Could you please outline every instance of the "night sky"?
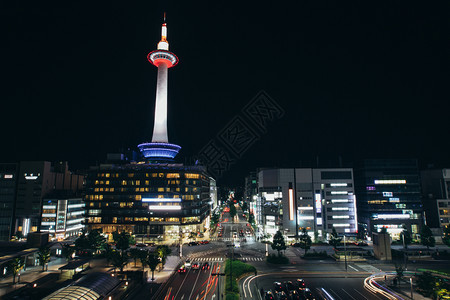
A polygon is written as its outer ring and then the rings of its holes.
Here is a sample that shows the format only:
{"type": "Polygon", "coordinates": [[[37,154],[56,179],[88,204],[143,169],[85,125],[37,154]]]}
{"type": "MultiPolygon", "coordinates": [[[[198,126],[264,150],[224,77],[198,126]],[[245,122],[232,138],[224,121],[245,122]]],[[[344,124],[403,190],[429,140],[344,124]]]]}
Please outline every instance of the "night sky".
{"type": "Polygon", "coordinates": [[[222,179],[223,183],[241,183],[244,175],[258,167],[309,167],[319,161],[321,167],[338,166],[339,156],[346,166],[361,158],[418,158],[421,166],[450,167],[449,110],[449,44],[450,34],[449,1],[440,3],[391,1],[367,3],[363,1],[300,1],[296,6],[278,1],[252,3],[223,1],[207,3],[142,1],[139,5],[122,1],[82,4],[77,1],[61,1],[48,5],[41,1],[12,1],[0,4],[1,45],[1,162],[13,162],[23,160],[68,160],[72,169],[82,169],[103,161],[108,153],[136,147],[139,143],[151,140],[157,69],[147,61],[147,53],[155,49],[159,40],[163,12],[167,11],[169,49],[180,58],[180,63],[169,71],[169,140],[182,146],[178,161],[188,162],[232,120],[259,91],[263,90],[286,111],[284,116],[267,125],[267,129],[222,179]]]}

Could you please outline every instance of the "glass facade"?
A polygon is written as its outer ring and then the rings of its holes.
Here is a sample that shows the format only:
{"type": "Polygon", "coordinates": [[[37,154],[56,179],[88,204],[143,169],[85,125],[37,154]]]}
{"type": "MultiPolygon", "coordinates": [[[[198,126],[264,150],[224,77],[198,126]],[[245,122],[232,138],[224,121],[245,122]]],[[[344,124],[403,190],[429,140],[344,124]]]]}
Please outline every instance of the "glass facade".
{"type": "Polygon", "coordinates": [[[404,225],[413,235],[418,234],[422,223],[423,207],[422,208],[420,181],[417,160],[413,159],[382,159],[378,160],[364,160],[357,168],[355,178],[356,190],[358,209],[361,216],[360,221],[360,229],[366,231],[370,236],[372,232],[378,232],[383,226],[387,229],[393,239],[399,239],[404,225]]]}
{"type": "Polygon", "coordinates": [[[139,163],[113,166],[109,165],[101,166],[89,171],[87,175],[84,199],[86,206],[86,216],[85,220],[88,230],[99,228],[106,234],[116,231],[126,230],[142,238],[146,237],[150,240],[159,239],[172,239],[174,235],[174,226],[202,225],[210,213],[210,180],[203,167],[199,166],[184,166],[180,164],[147,164],[139,163]]]}

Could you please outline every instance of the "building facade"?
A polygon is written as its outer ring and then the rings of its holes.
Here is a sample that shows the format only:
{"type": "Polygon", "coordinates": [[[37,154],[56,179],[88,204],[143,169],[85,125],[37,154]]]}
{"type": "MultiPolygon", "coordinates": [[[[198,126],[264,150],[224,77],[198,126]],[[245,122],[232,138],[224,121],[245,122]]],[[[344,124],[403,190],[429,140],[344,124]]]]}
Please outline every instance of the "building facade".
{"type": "Polygon", "coordinates": [[[59,241],[78,236],[83,232],[84,228],[85,203],[81,197],[75,198],[62,195],[61,196],[55,195],[50,195],[43,200],[42,213],[40,231],[43,232],[48,232],[50,239],[59,241]]]}
{"type": "Polygon", "coordinates": [[[185,166],[181,164],[160,164],[136,163],[134,164],[112,165],[102,165],[89,170],[87,176],[84,200],[86,204],[86,223],[88,231],[99,228],[105,235],[117,231],[125,231],[134,234],[137,241],[147,242],[176,241],[182,233],[187,234],[192,231],[202,233],[209,227],[210,205],[210,179],[202,166],[185,166]]]}
{"type": "Polygon", "coordinates": [[[84,176],[69,172],[67,162],[62,162],[52,163],[45,161],[31,161],[29,162],[21,162],[19,170],[15,211],[15,227],[14,232],[19,231],[25,236],[30,232],[38,231],[41,223],[40,219],[42,212],[43,198],[53,191],[58,190],[63,190],[75,192],[82,192],[84,176]]]}
{"type": "Polygon", "coordinates": [[[5,163],[0,165],[0,241],[9,241],[13,233],[14,223],[14,208],[16,196],[17,188],[17,182],[19,167],[19,165],[15,163],[5,163]]]}
{"type": "Polygon", "coordinates": [[[295,168],[297,169],[267,169],[258,171],[258,191],[257,210],[259,222],[259,230],[267,234],[273,234],[278,230],[282,231],[287,237],[294,238],[299,235],[301,229],[305,228],[311,236],[323,240],[327,239],[327,235],[335,228],[338,233],[344,235],[356,235],[357,229],[357,222],[356,201],[354,192],[353,173],[351,168],[325,169],[295,168]]]}
{"type": "Polygon", "coordinates": [[[84,176],[69,172],[67,162],[59,162],[53,163],[45,161],[25,161],[15,164],[0,164],[0,230],[1,240],[10,240],[12,236],[18,232],[25,237],[30,232],[38,231],[41,223],[42,206],[44,197],[56,190],[64,190],[74,192],[81,192],[83,185],[84,176]]]}
{"type": "Polygon", "coordinates": [[[423,210],[421,198],[421,188],[417,160],[413,159],[373,159],[361,161],[355,170],[355,179],[358,208],[359,214],[360,230],[364,230],[366,234],[370,237],[373,232],[377,232],[384,226],[391,235],[392,239],[396,240],[400,238],[400,234],[404,227],[414,236],[419,233],[423,222],[423,210]]]}

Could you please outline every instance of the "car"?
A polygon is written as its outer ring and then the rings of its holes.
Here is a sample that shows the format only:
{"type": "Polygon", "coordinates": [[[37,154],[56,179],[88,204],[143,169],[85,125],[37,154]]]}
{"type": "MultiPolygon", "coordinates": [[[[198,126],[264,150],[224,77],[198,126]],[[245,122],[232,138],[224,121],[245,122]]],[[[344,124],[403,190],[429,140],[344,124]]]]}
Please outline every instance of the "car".
{"type": "Polygon", "coordinates": [[[288,298],[287,294],[283,291],[279,292],[278,291],[277,296],[278,300],[287,300],[288,298]]]}
{"type": "Polygon", "coordinates": [[[291,291],[296,290],[296,288],[294,284],[293,285],[292,281],[287,281],[283,282],[286,292],[289,293],[291,291]]]}
{"type": "Polygon", "coordinates": [[[289,299],[294,300],[298,300],[302,299],[302,297],[299,291],[295,290],[293,290],[289,292],[289,299]]]}
{"type": "Polygon", "coordinates": [[[208,262],[204,262],[202,266],[202,270],[209,270],[210,268],[210,266],[208,262]]]}
{"type": "Polygon", "coordinates": [[[264,297],[265,300],[273,300],[275,299],[273,293],[270,291],[266,291],[264,297]]]}
{"type": "Polygon", "coordinates": [[[178,273],[182,274],[186,273],[186,267],[185,266],[181,266],[178,270],[178,273]]]}
{"type": "Polygon", "coordinates": [[[220,232],[218,235],[218,237],[222,237],[223,234],[220,232]]]}
{"type": "Polygon", "coordinates": [[[191,261],[190,260],[186,260],[185,265],[186,268],[191,267],[191,261]]]}
{"type": "Polygon", "coordinates": [[[207,240],[204,240],[200,241],[200,244],[209,244],[209,241],[207,240]]]}
{"type": "Polygon", "coordinates": [[[281,282],[276,282],[278,281],[274,282],[273,283],[273,291],[277,293],[279,293],[285,290],[284,289],[284,288],[281,282]]]}
{"type": "Polygon", "coordinates": [[[361,241],[357,243],[357,246],[368,246],[367,242],[361,241]]]}
{"type": "Polygon", "coordinates": [[[200,267],[199,263],[196,262],[192,264],[192,268],[193,270],[197,270],[201,268],[200,267]]]}
{"type": "Polygon", "coordinates": [[[314,300],[316,299],[314,295],[312,293],[309,288],[305,288],[304,293],[304,299],[310,300],[314,300]]]}
{"type": "Polygon", "coordinates": [[[195,246],[199,244],[198,242],[192,241],[193,242],[189,242],[188,245],[189,246],[195,246]]]}
{"type": "Polygon", "coordinates": [[[304,280],[302,279],[297,279],[296,282],[299,290],[302,291],[306,288],[306,285],[304,280]]]}

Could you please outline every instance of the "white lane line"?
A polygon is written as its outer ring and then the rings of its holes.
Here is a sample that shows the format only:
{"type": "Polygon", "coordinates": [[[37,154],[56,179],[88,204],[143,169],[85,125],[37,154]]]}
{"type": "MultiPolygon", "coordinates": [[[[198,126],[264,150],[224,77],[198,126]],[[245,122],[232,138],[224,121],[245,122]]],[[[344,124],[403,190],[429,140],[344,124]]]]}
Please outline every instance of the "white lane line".
{"type": "MultiPolygon", "coordinates": [[[[321,291],[323,291],[325,294],[327,299],[325,300],[334,300],[334,298],[323,288],[321,288],[321,291]]],[[[317,289],[320,293],[320,290],[318,288],[317,289]]]]}
{"type": "Polygon", "coordinates": [[[353,267],[349,264],[348,266],[354,270],[358,272],[359,272],[359,270],[353,267]]]}
{"type": "Polygon", "coordinates": [[[342,291],[346,293],[350,298],[356,300],[356,299],[351,296],[346,290],[342,288],[342,291]]]}
{"type": "Polygon", "coordinates": [[[337,295],[337,293],[330,288],[330,290],[337,298],[342,300],[343,299],[338,296],[340,295],[337,295]]]}
{"type": "Polygon", "coordinates": [[[361,295],[363,298],[369,300],[369,299],[362,294],[362,293],[355,289],[354,290],[354,291],[361,295]]]}
{"type": "Polygon", "coordinates": [[[192,288],[192,290],[189,296],[189,299],[192,299],[192,295],[196,286],[197,282],[201,272],[198,272],[198,274],[194,284],[192,288]]]}

